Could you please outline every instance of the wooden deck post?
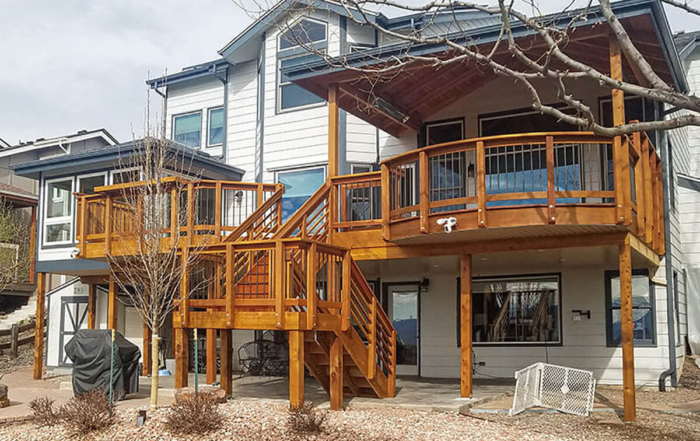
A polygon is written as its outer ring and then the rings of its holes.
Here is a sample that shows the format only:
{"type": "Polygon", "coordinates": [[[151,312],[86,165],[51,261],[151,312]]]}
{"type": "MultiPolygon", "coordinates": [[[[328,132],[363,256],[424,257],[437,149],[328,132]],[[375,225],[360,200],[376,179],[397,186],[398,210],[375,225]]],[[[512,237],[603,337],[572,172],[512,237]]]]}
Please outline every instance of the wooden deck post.
{"type": "Polygon", "coordinates": [[[174,381],[176,389],[187,387],[188,383],[189,362],[188,347],[189,343],[188,336],[188,330],[181,327],[177,327],[174,329],[175,335],[175,368],[174,381]]]}
{"type": "Polygon", "coordinates": [[[554,140],[554,136],[546,136],[546,156],[547,178],[547,189],[548,211],[548,224],[556,224],[556,206],[555,183],[555,163],[554,140]]]}
{"type": "MultiPolygon", "coordinates": [[[[232,377],[233,373],[232,369],[233,365],[233,348],[232,329],[226,329],[224,330],[220,330],[221,343],[220,356],[220,380],[221,388],[226,392],[226,396],[229,397],[232,395],[232,377]]],[[[216,364],[215,362],[216,358],[214,355],[214,373],[216,370],[216,364]]]]}
{"type": "MultiPolygon", "coordinates": [[[[627,183],[629,183],[629,152],[622,151],[626,148],[620,135],[613,138],[613,155],[615,194],[616,214],[616,219],[618,223],[628,225],[631,220],[627,218],[627,208],[630,207],[629,192],[629,184],[626,189],[624,183],[624,178],[625,170],[627,173],[627,183]]],[[[622,56],[618,41],[614,35],[609,35],[610,78],[621,81],[623,80],[622,63],[622,56]]],[[[613,126],[619,126],[625,124],[625,111],[624,94],[622,90],[617,89],[613,89],[611,93],[612,97],[612,106],[613,126]]]]}
{"type": "Polygon", "coordinates": [[[632,305],[632,273],[631,250],[630,246],[629,235],[627,235],[624,241],[619,247],[620,302],[621,308],[621,333],[623,364],[623,386],[624,408],[624,417],[625,421],[635,421],[636,417],[634,351],[633,333],[634,327],[632,305]]]}
{"type": "Polygon", "coordinates": [[[426,151],[421,151],[419,155],[419,198],[420,220],[420,232],[426,235],[429,231],[429,216],[430,212],[429,201],[429,181],[430,177],[429,168],[429,160],[426,151]]]}
{"type": "Polygon", "coordinates": [[[390,193],[391,195],[390,170],[386,164],[381,164],[381,202],[382,230],[384,240],[390,240],[390,230],[389,226],[391,206],[390,193]]]}
{"type": "Polygon", "coordinates": [[[299,408],[304,404],[304,331],[289,331],[288,339],[290,355],[289,356],[289,377],[290,399],[290,407],[294,409],[299,408]]]}
{"type": "Polygon", "coordinates": [[[477,220],[479,228],[487,228],[486,209],[486,179],[485,175],[486,165],[485,146],[483,141],[478,141],[476,147],[476,158],[477,180],[477,190],[478,212],[477,220]]]}
{"type": "Polygon", "coordinates": [[[307,271],[306,276],[307,298],[307,319],[306,328],[312,330],[316,327],[317,311],[317,303],[318,297],[316,289],[317,259],[317,243],[312,243],[308,249],[306,257],[307,260],[306,265],[307,271]]]}
{"type": "Polygon", "coordinates": [[[206,329],[206,384],[211,385],[216,382],[217,374],[217,329],[206,329]]]}
{"type": "Polygon", "coordinates": [[[328,89],[329,116],[328,165],[328,178],[338,176],[339,170],[339,110],[337,100],[338,89],[337,84],[331,84],[328,89]]]}
{"type": "Polygon", "coordinates": [[[115,280],[114,275],[110,275],[108,284],[109,288],[108,301],[108,316],[107,329],[118,329],[118,306],[117,285],[115,280]]]}
{"type": "Polygon", "coordinates": [[[647,136],[644,136],[642,143],[642,152],[641,156],[642,168],[642,179],[644,187],[644,221],[645,219],[644,240],[648,245],[652,245],[652,240],[654,216],[653,209],[654,211],[653,190],[650,163],[650,151],[649,140],[647,136]]]}
{"type": "Polygon", "coordinates": [[[472,255],[466,254],[461,256],[460,263],[460,272],[461,276],[460,291],[460,306],[461,327],[460,331],[461,349],[461,397],[466,398],[471,397],[472,393],[472,366],[473,362],[472,355],[472,255]]]}
{"type": "Polygon", "coordinates": [[[96,285],[92,283],[88,285],[88,300],[87,323],[88,329],[95,329],[96,323],[96,285]]]}
{"type": "Polygon", "coordinates": [[[341,339],[334,335],[330,350],[330,406],[331,410],[343,410],[343,381],[344,369],[343,362],[344,350],[341,339]]]}
{"type": "Polygon", "coordinates": [[[40,381],[43,377],[44,353],[45,312],[46,288],[46,273],[37,273],[36,304],[35,335],[33,378],[40,381]]]}
{"type": "Polygon", "coordinates": [[[152,332],[147,323],[145,321],[143,324],[143,340],[142,345],[143,349],[142,354],[142,375],[145,376],[151,375],[152,359],[152,332]]]}

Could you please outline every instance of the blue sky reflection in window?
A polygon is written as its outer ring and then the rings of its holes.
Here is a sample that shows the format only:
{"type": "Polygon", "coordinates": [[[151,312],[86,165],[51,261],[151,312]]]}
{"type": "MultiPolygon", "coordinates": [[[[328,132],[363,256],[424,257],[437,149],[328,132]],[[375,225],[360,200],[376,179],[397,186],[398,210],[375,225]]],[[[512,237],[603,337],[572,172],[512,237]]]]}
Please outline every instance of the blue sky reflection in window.
{"type": "Polygon", "coordinates": [[[285,185],[285,192],[282,199],[282,214],[285,221],[308,200],[310,196],[318,190],[323,184],[325,180],[325,173],[323,168],[312,169],[283,172],[278,173],[278,183],[285,185]]]}

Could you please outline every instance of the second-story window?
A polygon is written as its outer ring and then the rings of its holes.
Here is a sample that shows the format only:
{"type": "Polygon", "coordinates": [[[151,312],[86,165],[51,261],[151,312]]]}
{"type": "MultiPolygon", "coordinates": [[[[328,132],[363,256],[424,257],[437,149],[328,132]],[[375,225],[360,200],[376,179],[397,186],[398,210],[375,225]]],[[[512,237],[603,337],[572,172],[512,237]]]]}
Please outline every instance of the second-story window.
{"type": "Polygon", "coordinates": [[[279,112],[316,105],[324,102],[323,99],[293,83],[281,72],[284,68],[301,65],[318,60],[318,55],[300,49],[307,49],[312,48],[317,51],[325,53],[327,40],[327,27],[325,23],[309,19],[302,19],[280,35],[277,54],[278,61],[277,90],[277,106],[279,112]]]}
{"type": "Polygon", "coordinates": [[[224,111],[223,107],[209,109],[208,122],[209,129],[208,132],[208,146],[213,146],[223,144],[224,140],[224,132],[225,128],[224,121],[224,111]]]}
{"type": "Polygon", "coordinates": [[[202,124],[201,120],[202,116],[201,111],[187,114],[174,116],[173,121],[173,139],[177,142],[192,147],[200,147],[201,137],[202,124]]]}
{"type": "Polygon", "coordinates": [[[44,218],[44,244],[50,245],[69,244],[71,240],[72,224],[72,203],[73,181],[72,177],[47,181],[45,193],[46,197],[46,204],[44,218]]]}

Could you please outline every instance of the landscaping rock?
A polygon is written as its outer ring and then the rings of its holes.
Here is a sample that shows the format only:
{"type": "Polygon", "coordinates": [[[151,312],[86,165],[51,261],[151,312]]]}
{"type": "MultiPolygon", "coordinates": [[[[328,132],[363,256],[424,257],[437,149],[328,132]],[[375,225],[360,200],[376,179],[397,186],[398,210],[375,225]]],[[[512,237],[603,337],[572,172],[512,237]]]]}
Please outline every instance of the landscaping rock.
{"type": "MultiPolygon", "coordinates": [[[[223,389],[209,386],[203,386],[199,388],[199,393],[206,393],[213,394],[217,397],[217,401],[222,404],[227,402],[226,392],[223,389]]],[[[177,403],[185,396],[190,395],[194,395],[195,391],[194,387],[186,387],[175,390],[174,395],[175,403],[177,403]]]]}
{"type": "Polygon", "coordinates": [[[10,401],[8,395],[9,389],[7,385],[0,383],[0,408],[8,407],[10,405],[10,401]]]}

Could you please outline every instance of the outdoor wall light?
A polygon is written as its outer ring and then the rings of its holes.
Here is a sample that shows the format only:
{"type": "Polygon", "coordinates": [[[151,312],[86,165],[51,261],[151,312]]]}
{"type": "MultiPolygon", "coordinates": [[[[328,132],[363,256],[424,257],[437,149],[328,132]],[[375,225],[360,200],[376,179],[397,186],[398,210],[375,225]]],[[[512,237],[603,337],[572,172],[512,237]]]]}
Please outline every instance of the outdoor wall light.
{"type": "Polygon", "coordinates": [[[475,167],[473,163],[470,163],[467,171],[468,177],[473,178],[475,175],[475,167]]]}
{"type": "Polygon", "coordinates": [[[420,289],[422,293],[428,292],[430,283],[430,280],[427,278],[423,278],[420,283],[420,289]]]}

